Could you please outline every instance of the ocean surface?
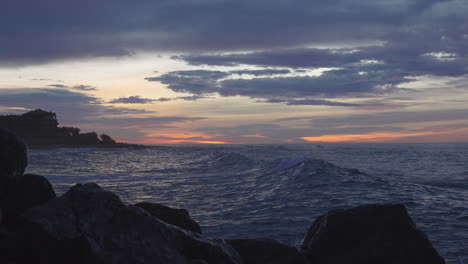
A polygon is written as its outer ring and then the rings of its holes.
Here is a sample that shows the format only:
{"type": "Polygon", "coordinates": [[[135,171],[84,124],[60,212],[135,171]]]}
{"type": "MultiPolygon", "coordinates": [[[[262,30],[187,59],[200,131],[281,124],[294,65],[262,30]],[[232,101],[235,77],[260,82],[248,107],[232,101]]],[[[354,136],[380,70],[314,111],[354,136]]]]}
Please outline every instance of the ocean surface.
{"type": "Polygon", "coordinates": [[[175,146],[153,147],[142,149],[76,149],[30,150],[30,164],[26,172],[44,175],[51,181],[59,195],[78,182],[96,182],[106,189],[116,192],[127,203],[146,201],[187,209],[191,215],[201,226],[206,236],[224,238],[246,238],[263,237],[272,238],[294,246],[299,246],[306,231],[315,218],[331,210],[372,203],[404,203],[417,226],[425,232],[438,250],[449,263],[468,263],[468,144],[306,144],[308,145],[175,146]]]}

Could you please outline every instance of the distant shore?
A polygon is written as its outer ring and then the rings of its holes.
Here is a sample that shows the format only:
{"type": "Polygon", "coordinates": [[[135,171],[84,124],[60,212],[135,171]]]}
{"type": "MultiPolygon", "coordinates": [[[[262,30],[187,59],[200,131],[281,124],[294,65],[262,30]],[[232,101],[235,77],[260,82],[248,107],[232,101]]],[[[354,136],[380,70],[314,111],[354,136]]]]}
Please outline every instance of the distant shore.
{"type": "Polygon", "coordinates": [[[82,133],[80,128],[74,127],[60,126],[55,113],[46,111],[40,109],[36,109],[20,115],[6,115],[0,116],[0,127],[9,131],[15,134],[25,141],[29,148],[34,149],[74,148],[141,148],[146,146],[115,141],[112,137],[106,134],[98,134],[95,132],[82,133]]]}
{"type": "Polygon", "coordinates": [[[29,145],[28,148],[31,149],[53,149],[72,148],[104,148],[102,149],[111,148],[146,148],[149,146],[138,144],[134,144],[117,142],[116,144],[112,145],[71,145],[59,144],[39,145],[29,145]]]}

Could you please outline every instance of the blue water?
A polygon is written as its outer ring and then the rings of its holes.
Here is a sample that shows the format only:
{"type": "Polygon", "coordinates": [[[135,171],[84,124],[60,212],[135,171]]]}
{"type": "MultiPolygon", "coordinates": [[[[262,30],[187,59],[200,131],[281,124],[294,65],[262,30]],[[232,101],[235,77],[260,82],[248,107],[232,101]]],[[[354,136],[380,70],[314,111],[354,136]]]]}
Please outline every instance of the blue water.
{"type": "Polygon", "coordinates": [[[404,203],[417,226],[426,233],[434,245],[449,263],[468,263],[468,144],[336,144],[312,145],[259,146],[176,146],[139,149],[77,149],[31,150],[28,172],[44,175],[53,183],[57,192],[62,193],[77,182],[97,182],[103,187],[119,194],[125,202],[132,203],[147,201],[188,209],[193,217],[202,227],[204,234],[210,237],[230,238],[269,237],[298,247],[309,226],[316,217],[331,210],[370,203],[404,203]]]}

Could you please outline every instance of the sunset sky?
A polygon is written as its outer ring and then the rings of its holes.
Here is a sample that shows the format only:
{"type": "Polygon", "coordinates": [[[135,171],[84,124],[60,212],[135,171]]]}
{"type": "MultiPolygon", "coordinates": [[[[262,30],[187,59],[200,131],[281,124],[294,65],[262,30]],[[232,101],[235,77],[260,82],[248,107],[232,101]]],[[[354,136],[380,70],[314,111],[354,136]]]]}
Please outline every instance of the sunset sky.
{"type": "Polygon", "coordinates": [[[0,114],[20,113],[39,108],[56,113],[61,125],[80,127],[82,131],[106,133],[121,141],[152,144],[171,143],[253,143],[356,142],[468,142],[468,0],[462,0],[341,0],[323,1],[301,0],[79,0],[4,0],[0,9],[0,114]]]}

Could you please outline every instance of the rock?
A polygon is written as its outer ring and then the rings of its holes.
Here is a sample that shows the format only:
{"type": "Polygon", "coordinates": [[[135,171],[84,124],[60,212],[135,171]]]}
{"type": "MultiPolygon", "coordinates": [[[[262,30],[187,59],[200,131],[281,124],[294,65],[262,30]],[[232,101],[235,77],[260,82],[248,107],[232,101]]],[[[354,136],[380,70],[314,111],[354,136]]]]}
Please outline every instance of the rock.
{"type": "Polygon", "coordinates": [[[54,144],[57,133],[57,128],[58,122],[55,113],[45,111],[38,109],[27,112],[21,115],[14,115],[0,116],[0,127],[5,128],[19,136],[26,142],[28,143],[28,146],[33,146],[37,144],[41,144],[45,145],[54,144]]]}
{"type": "Polygon", "coordinates": [[[10,188],[9,186],[14,178],[19,176],[23,174],[28,163],[27,152],[27,148],[24,142],[19,138],[12,133],[4,129],[0,128],[0,199],[5,195],[6,191],[10,188]]]}
{"type": "Polygon", "coordinates": [[[23,215],[25,226],[31,236],[26,247],[28,254],[21,262],[26,263],[46,263],[50,264],[59,263],[84,263],[88,264],[101,263],[123,264],[166,263],[174,264],[197,263],[220,264],[241,264],[242,260],[235,250],[222,241],[216,241],[205,239],[196,234],[165,223],[152,216],[144,210],[136,206],[123,204],[119,197],[111,192],[103,190],[95,183],[74,185],[67,193],[40,206],[29,209],[23,215]]]}
{"type": "Polygon", "coordinates": [[[100,136],[102,144],[105,145],[112,145],[116,144],[116,141],[109,136],[110,135],[105,134],[101,134],[100,136]]]}
{"type": "Polygon", "coordinates": [[[225,241],[230,244],[239,254],[242,258],[244,264],[257,264],[261,263],[270,264],[306,264],[308,263],[304,256],[296,248],[285,245],[271,239],[233,239],[225,241]]]}
{"type": "Polygon", "coordinates": [[[408,214],[403,204],[394,205],[371,205],[361,206],[347,210],[340,210],[332,211],[317,218],[308,231],[303,241],[302,248],[310,263],[319,264],[325,263],[330,264],[355,263],[364,264],[368,263],[391,264],[440,264],[445,263],[443,259],[432,246],[425,234],[417,229],[408,214]]]}
{"type": "Polygon", "coordinates": [[[4,197],[0,202],[0,206],[3,212],[3,221],[7,227],[15,227],[19,221],[19,217],[26,209],[43,204],[56,197],[55,192],[50,182],[43,176],[32,174],[26,174],[15,178],[11,184],[9,189],[4,197]]]}
{"type": "Polygon", "coordinates": [[[8,130],[19,136],[32,148],[42,148],[71,147],[117,147],[121,148],[128,147],[143,147],[142,145],[124,144],[126,143],[116,142],[109,136],[104,134],[100,136],[95,132],[87,133],[80,133],[80,129],[75,127],[60,127],[55,113],[46,111],[40,109],[36,109],[20,115],[0,115],[0,127],[8,130]]]}
{"type": "Polygon", "coordinates": [[[187,230],[197,233],[201,234],[201,229],[197,222],[190,218],[188,211],[184,209],[171,208],[160,204],[145,202],[135,204],[135,206],[141,207],[153,216],[169,224],[174,225],[187,230]]]}
{"type": "Polygon", "coordinates": [[[17,262],[18,256],[25,255],[24,247],[22,241],[28,239],[20,232],[10,232],[5,228],[0,226],[0,263],[14,263],[16,264],[21,262],[17,262]]]}
{"type": "Polygon", "coordinates": [[[79,135],[71,137],[67,143],[69,143],[73,145],[84,146],[100,146],[102,143],[98,136],[99,135],[95,132],[90,132],[88,133],[80,133],[79,135]]]}

